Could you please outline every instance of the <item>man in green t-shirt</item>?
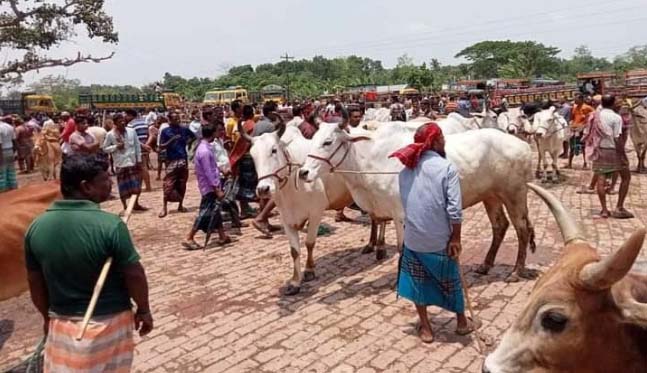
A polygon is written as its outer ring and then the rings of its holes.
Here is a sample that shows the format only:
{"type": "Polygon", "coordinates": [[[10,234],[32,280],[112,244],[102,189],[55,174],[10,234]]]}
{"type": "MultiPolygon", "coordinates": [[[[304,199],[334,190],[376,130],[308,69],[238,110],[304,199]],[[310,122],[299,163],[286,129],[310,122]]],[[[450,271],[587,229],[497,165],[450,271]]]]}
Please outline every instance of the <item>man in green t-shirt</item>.
{"type": "Polygon", "coordinates": [[[45,371],[68,371],[75,370],[108,372],[129,370],[132,363],[134,346],[133,335],[133,325],[142,337],[152,330],[153,322],[149,307],[147,278],[125,224],[118,216],[100,210],[99,203],[106,201],[110,195],[112,183],[102,161],[94,155],[72,155],[66,157],[61,168],[61,191],[64,198],[54,203],[32,223],[25,236],[25,252],[31,296],[34,304],[44,318],[44,331],[47,336],[45,348],[45,371]],[[81,327],[81,321],[90,301],[94,286],[104,263],[108,257],[113,257],[113,262],[82,344],[74,339],[81,327]],[[133,316],[131,299],[135,302],[137,309],[133,316]]]}

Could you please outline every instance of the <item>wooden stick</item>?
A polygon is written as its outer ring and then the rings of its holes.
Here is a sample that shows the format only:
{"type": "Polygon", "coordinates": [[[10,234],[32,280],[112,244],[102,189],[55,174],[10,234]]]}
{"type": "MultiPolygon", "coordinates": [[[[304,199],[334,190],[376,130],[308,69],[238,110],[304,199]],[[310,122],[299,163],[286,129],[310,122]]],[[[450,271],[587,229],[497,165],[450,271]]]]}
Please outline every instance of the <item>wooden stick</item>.
{"type": "Polygon", "coordinates": [[[341,170],[334,170],[333,173],[348,174],[369,175],[395,175],[400,174],[400,171],[361,171],[341,170]]]}
{"type": "MultiPolygon", "coordinates": [[[[109,257],[104,264],[94,288],[90,302],[84,316],[81,329],[75,338],[78,342],[82,339],[95,309],[100,294],[107,278],[108,273],[111,267],[113,258],[109,257]]],[[[121,219],[127,224],[137,201],[137,195],[132,195],[129,200],[126,211],[121,219]]]]}
{"type": "Polygon", "coordinates": [[[459,273],[460,279],[464,293],[465,299],[467,306],[474,328],[474,334],[477,341],[478,353],[483,354],[485,350],[482,339],[477,327],[477,320],[474,313],[469,295],[467,284],[465,280],[459,256],[456,259],[459,269],[459,273]]]}

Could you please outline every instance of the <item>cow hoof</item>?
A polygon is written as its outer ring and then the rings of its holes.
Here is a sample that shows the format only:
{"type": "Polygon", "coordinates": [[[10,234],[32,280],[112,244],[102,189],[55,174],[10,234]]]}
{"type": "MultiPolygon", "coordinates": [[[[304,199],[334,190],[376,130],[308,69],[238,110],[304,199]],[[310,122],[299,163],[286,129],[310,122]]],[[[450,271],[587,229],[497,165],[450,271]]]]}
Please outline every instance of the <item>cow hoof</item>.
{"type": "Polygon", "coordinates": [[[315,272],[313,271],[304,271],[303,276],[303,281],[306,282],[310,282],[314,280],[315,278],[315,272]]]}
{"type": "Polygon", "coordinates": [[[475,270],[476,273],[482,275],[487,275],[489,272],[491,268],[491,266],[490,265],[482,264],[475,270]]]}
{"type": "Polygon", "coordinates": [[[516,283],[520,281],[520,279],[519,275],[515,272],[512,272],[504,281],[507,283],[516,283]]]}
{"type": "Polygon", "coordinates": [[[375,249],[374,246],[370,245],[367,245],[362,249],[361,254],[369,254],[373,252],[374,252],[375,249]]]}
{"type": "Polygon", "coordinates": [[[526,268],[518,270],[517,269],[516,273],[518,276],[520,278],[528,280],[533,280],[537,278],[539,276],[540,272],[537,270],[530,269],[526,268]]]}
{"type": "Polygon", "coordinates": [[[378,249],[376,252],[376,260],[379,261],[386,259],[387,255],[386,249],[378,249]]]}
{"type": "Polygon", "coordinates": [[[291,284],[288,284],[285,289],[284,292],[285,295],[289,296],[293,296],[299,293],[300,291],[300,286],[296,286],[291,284]]]}

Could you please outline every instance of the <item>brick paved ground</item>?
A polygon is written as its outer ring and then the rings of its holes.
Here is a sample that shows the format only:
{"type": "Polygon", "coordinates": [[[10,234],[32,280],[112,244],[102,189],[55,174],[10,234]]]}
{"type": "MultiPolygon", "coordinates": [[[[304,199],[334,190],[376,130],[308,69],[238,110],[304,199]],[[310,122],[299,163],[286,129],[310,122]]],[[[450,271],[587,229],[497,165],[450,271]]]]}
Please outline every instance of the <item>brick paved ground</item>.
{"type": "MultiPolygon", "coordinates": [[[[429,309],[438,342],[423,346],[414,334],[416,315],[411,304],[396,297],[394,292],[397,258],[394,247],[389,246],[389,259],[377,264],[373,256],[359,254],[366,241],[369,229],[363,224],[334,223],[329,214],[324,221],[334,230],[330,236],[319,238],[315,252],[317,280],[304,286],[301,294],[294,297],[282,296],[279,289],[291,274],[291,261],[285,236],[263,241],[253,229],[245,229],[243,237],[231,246],[194,252],[182,251],[179,244],[192,222],[198,203],[197,183],[191,179],[187,204],[192,213],[182,214],[172,213],[163,221],[155,217],[162,197],[158,184],[154,192],[143,195],[143,203],[156,209],[132,217],[130,228],[147,270],[156,329],[151,335],[138,341],[134,367],[136,371],[174,372],[369,372],[479,372],[481,359],[471,338],[455,336],[453,315],[435,308],[429,309]]],[[[467,211],[464,232],[464,263],[476,312],[484,322],[483,333],[498,340],[521,310],[533,285],[532,281],[509,284],[503,281],[513,265],[517,244],[514,232],[510,230],[502,247],[496,266],[488,276],[478,276],[472,271],[482,259],[490,243],[490,227],[483,207],[477,206],[467,211]]],[[[624,221],[591,219],[598,208],[596,196],[575,194],[581,184],[588,182],[589,172],[566,171],[567,181],[551,188],[582,222],[590,238],[605,254],[619,246],[635,227],[643,225],[647,216],[647,177],[634,175],[627,207],[637,214],[637,219],[624,221]]],[[[0,303],[0,371],[27,358],[39,339],[41,321],[26,296],[0,303]]],[[[545,206],[533,194],[530,199],[530,210],[537,234],[537,253],[528,258],[531,267],[544,270],[560,252],[562,245],[554,220],[545,206]]],[[[119,205],[114,201],[104,205],[107,210],[117,211],[119,205]]],[[[388,230],[387,241],[392,244],[395,239],[392,227],[388,230]]]]}

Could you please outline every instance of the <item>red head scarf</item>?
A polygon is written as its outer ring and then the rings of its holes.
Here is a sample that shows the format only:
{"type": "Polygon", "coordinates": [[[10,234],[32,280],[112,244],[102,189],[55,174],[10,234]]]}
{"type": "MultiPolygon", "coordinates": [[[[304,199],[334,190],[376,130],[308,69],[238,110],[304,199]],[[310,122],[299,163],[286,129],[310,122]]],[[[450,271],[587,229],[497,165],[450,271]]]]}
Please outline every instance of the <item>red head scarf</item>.
{"type": "Polygon", "coordinates": [[[414,137],[414,143],[398,150],[389,156],[389,158],[396,157],[408,168],[415,168],[417,165],[422,154],[426,151],[430,150],[434,141],[442,135],[442,130],[436,123],[432,122],[425,124],[423,129],[417,131],[414,137]]]}

